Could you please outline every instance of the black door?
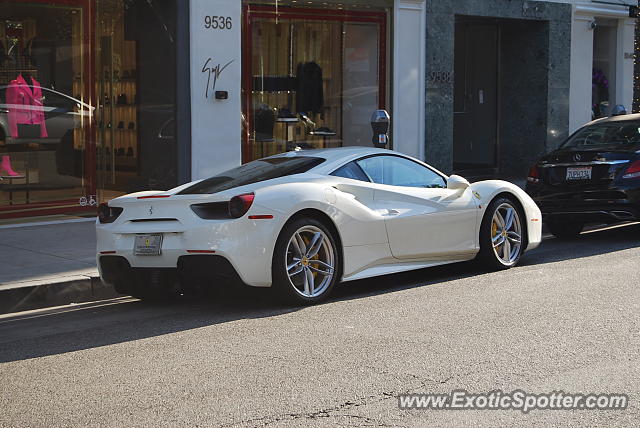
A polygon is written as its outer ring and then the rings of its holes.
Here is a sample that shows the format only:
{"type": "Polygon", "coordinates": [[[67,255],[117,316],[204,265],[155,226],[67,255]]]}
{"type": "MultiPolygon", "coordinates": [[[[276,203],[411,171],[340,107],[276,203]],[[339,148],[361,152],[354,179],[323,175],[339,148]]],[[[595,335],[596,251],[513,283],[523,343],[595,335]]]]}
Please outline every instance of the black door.
{"type": "Polygon", "coordinates": [[[497,23],[457,22],[455,32],[455,48],[454,59],[455,63],[454,98],[454,152],[453,161],[455,170],[477,170],[497,168],[497,147],[498,133],[497,129],[498,115],[498,43],[499,31],[497,23]]]}

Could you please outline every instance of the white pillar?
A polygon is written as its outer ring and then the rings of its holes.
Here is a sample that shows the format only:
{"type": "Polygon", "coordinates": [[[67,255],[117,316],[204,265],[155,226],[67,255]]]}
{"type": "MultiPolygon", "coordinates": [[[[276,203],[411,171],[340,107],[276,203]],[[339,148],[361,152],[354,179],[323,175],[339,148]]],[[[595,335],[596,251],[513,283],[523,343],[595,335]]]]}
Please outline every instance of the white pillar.
{"type": "Polygon", "coordinates": [[[241,41],[242,16],[240,0],[190,0],[191,118],[192,122],[191,149],[192,179],[201,179],[240,165],[241,159],[241,41]],[[229,99],[216,99],[215,91],[226,91],[229,99]]]}
{"type": "Polygon", "coordinates": [[[394,149],[401,152],[424,160],[425,130],[425,55],[426,33],[426,13],[424,0],[397,0],[394,5],[393,62],[393,104],[392,108],[393,142],[394,149]]]}
{"type": "Polygon", "coordinates": [[[634,52],[635,20],[631,19],[620,19],[618,23],[617,40],[616,67],[616,92],[615,96],[616,104],[623,104],[628,113],[631,113],[633,105],[634,62],[633,56],[634,52]]]}
{"type": "Polygon", "coordinates": [[[592,79],[593,57],[593,44],[594,32],[590,24],[594,21],[594,16],[574,14],[572,25],[570,87],[570,107],[569,132],[572,133],[586,123],[591,121],[592,113],[592,79]]]}

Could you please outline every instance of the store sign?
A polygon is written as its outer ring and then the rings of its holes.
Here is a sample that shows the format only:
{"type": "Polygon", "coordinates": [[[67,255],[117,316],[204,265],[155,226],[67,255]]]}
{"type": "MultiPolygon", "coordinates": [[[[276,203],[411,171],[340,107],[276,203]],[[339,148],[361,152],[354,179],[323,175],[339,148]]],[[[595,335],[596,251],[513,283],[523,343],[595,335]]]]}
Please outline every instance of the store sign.
{"type": "Polygon", "coordinates": [[[192,163],[192,179],[205,178],[241,164],[241,2],[237,0],[190,0],[191,44],[190,51],[191,65],[192,163]]]}

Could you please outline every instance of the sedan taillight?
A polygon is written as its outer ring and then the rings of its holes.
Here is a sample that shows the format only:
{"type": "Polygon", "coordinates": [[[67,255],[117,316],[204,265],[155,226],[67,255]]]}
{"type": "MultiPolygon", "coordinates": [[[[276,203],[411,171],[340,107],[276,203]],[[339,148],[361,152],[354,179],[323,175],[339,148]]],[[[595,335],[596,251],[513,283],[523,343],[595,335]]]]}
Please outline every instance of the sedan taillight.
{"type": "Polygon", "coordinates": [[[123,211],[123,208],[117,207],[111,207],[106,203],[101,203],[98,208],[98,218],[100,223],[113,223],[123,211]]]}
{"type": "Polygon", "coordinates": [[[640,160],[637,160],[631,164],[625,171],[623,176],[621,177],[624,179],[640,178],[640,160]]]}
{"type": "Polygon", "coordinates": [[[541,178],[540,177],[540,172],[537,166],[533,165],[530,169],[528,174],[527,181],[534,183],[536,183],[540,182],[541,178]]]}

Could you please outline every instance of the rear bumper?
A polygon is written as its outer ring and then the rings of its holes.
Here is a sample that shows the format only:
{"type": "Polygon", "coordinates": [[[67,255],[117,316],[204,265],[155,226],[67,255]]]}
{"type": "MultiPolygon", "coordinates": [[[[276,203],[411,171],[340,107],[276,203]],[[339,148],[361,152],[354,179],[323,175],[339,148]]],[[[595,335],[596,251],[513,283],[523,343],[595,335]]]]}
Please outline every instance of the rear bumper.
{"type": "Polygon", "coordinates": [[[543,219],[545,222],[557,220],[566,221],[571,221],[587,223],[612,223],[624,221],[636,221],[640,220],[640,211],[636,208],[632,209],[627,206],[614,207],[599,209],[595,207],[589,210],[577,211],[572,211],[568,208],[565,210],[543,213],[543,219]]]}
{"type": "Polygon", "coordinates": [[[129,267],[145,271],[156,271],[164,268],[168,272],[179,268],[181,261],[207,253],[220,257],[229,262],[245,284],[260,287],[271,287],[271,269],[273,250],[278,234],[281,229],[284,218],[271,210],[260,207],[259,214],[271,214],[274,218],[262,220],[253,220],[246,217],[225,221],[199,219],[194,215],[175,221],[132,222],[126,218],[120,218],[112,224],[96,224],[98,263],[100,267],[102,257],[119,256],[127,261],[129,267]],[[134,251],[135,237],[139,234],[162,234],[161,254],[152,256],[137,255],[134,251]]]}
{"type": "Polygon", "coordinates": [[[586,223],[596,222],[609,223],[624,221],[640,221],[640,188],[592,188],[578,189],[556,188],[549,186],[538,186],[528,185],[527,190],[541,210],[544,221],[557,220],[578,221],[586,223]]]}
{"type": "Polygon", "coordinates": [[[192,255],[179,257],[176,268],[133,267],[125,257],[114,255],[103,255],[98,257],[98,265],[101,277],[106,284],[113,285],[121,284],[125,285],[134,282],[141,282],[152,286],[169,285],[176,282],[184,288],[206,289],[221,286],[237,285],[243,283],[234,267],[225,257],[214,255],[192,255]]]}

